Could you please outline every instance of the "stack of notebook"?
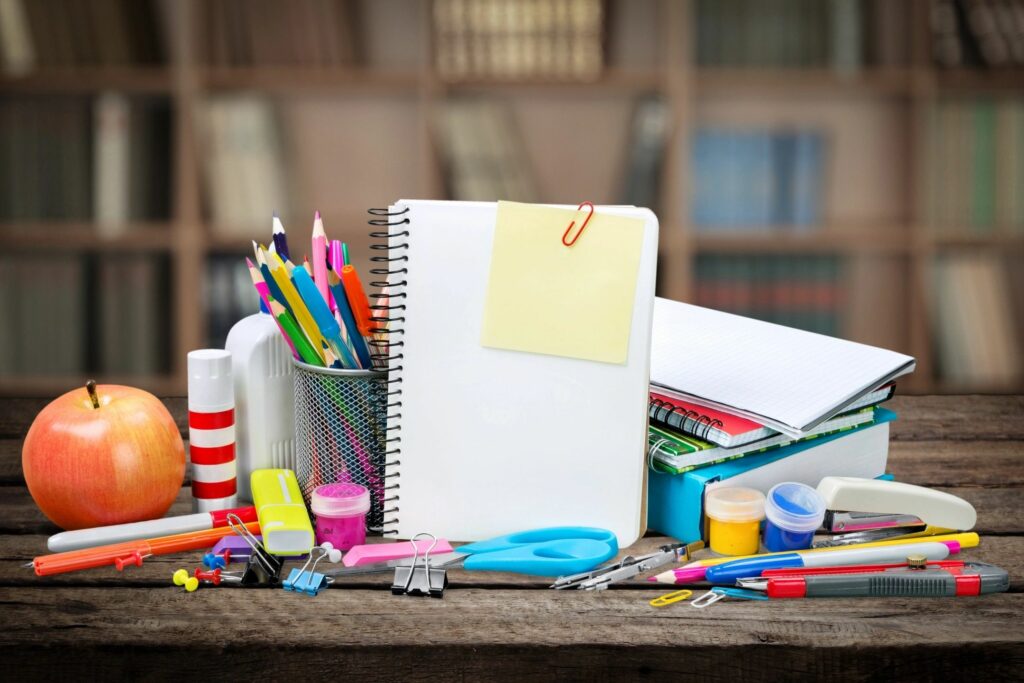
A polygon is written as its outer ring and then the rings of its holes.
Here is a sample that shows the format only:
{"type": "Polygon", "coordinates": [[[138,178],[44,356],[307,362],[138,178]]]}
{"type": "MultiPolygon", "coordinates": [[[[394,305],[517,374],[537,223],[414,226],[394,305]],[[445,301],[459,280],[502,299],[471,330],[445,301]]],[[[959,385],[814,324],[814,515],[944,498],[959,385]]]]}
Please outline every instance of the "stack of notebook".
{"type": "Polygon", "coordinates": [[[649,527],[686,540],[699,539],[702,492],[711,485],[743,485],[766,490],[779,481],[799,481],[814,486],[826,475],[873,477],[884,475],[888,452],[888,424],[896,415],[878,406],[894,394],[896,378],[914,370],[914,358],[891,351],[659,298],[655,303],[652,339],[649,445],[651,467],[649,527]]]}

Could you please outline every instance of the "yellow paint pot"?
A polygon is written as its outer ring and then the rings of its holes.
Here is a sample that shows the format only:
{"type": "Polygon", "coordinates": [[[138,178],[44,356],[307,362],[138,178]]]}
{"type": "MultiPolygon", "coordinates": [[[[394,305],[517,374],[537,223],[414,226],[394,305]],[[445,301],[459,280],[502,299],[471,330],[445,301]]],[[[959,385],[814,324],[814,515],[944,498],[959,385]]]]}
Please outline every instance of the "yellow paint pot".
{"type": "Polygon", "coordinates": [[[765,515],[765,496],[758,490],[740,487],[723,487],[709,490],[705,497],[705,513],[709,519],[710,550],[721,555],[755,555],[759,549],[759,526],[765,515]]]}

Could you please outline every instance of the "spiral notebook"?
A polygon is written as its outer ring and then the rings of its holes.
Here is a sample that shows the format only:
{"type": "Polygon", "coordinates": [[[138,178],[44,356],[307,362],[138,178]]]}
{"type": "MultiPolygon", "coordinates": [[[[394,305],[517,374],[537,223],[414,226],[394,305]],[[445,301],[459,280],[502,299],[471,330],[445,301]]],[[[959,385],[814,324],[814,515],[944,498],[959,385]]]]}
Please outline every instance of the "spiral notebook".
{"type": "MultiPolygon", "coordinates": [[[[649,416],[653,422],[666,424],[670,427],[684,433],[726,448],[735,448],[777,435],[778,431],[762,425],[752,420],[724,411],[698,405],[668,394],[652,391],[650,395],[649,416]]],[[[844,412],[851,412],[881,403],[891,398],[895,390],[895,384],[888,384],[865,395],[847,407],[844,412]]]]}
{"type": "MultiPolygon", "coordinates": [[[[596,207],[596,214],[639,218],[639,253],[624,362],[607,362],[503,348],[482,344],[498,212],[496,203],[402,200],[387,209],[371,210],[379,244],[374,273],[379,284],[387,276],[389,383],[392,401],[388,420],[387,497],[384,531],[406,539],[424,531],[453,540],[474,541],[516,531],[555,525],[586,525],[611,529],[623,547],[635,541],[644,530],[644,481],[650,348],[659,225],[650,210],[631,207],[596,207]]],[[[552,306],[557,304],[558,291],[552,291],[552,306]]],[[[601,229],[599,220],[586,230],[601,229]]]]}

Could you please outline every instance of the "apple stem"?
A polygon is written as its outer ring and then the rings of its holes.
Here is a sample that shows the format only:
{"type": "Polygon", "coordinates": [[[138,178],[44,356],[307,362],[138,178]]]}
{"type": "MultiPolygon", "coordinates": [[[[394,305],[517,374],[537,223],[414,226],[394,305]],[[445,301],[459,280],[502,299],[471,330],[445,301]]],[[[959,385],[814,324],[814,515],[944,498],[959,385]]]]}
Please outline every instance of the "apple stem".
{"type": "Polygon", "coordinates": [[[86,386],[89,396],[93,405],[94,409],[98,409],[100,406],[96,390],[96,381],[91,379],[87,381],[86,386]]]}

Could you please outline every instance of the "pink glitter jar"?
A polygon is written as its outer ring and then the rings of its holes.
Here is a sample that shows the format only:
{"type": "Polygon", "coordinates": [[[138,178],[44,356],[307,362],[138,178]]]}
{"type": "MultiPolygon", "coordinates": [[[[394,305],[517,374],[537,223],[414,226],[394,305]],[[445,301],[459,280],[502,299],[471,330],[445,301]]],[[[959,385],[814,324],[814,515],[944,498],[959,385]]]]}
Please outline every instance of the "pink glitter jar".
{"type": "Polygon", "coordinates": [[[311,510],[315,517],[316,543],[330,542],[334,548],[345,551],[355,546],[365,543],[366,532],[365,519],[370,507],[370,496],[367,487],[352,483],[333,483],[319,486],[312,492],[310,504],[311,510]]]}

